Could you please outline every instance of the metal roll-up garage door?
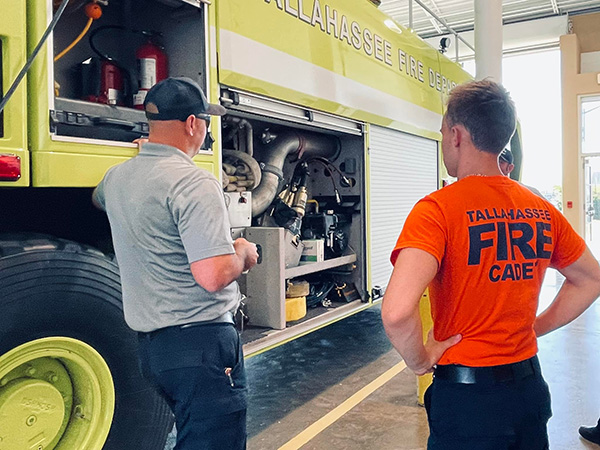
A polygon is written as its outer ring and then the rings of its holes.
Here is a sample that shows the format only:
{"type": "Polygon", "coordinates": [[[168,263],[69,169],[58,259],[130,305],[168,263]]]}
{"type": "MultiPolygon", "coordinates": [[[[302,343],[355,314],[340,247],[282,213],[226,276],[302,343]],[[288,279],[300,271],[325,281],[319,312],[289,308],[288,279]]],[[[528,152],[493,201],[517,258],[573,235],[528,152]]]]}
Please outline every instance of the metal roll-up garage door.
{"type": "Polygon", "coordinates": [[[370,225],[371,259],[370,263],[373,287],[379,286],[385,290],[392,272],[392,267],[389,258],[408,214],[418,200],[437,189],[438,183],[438,145],[437,141],[397,131],[371,125],[369,142],[370,148],[370,225]]]}

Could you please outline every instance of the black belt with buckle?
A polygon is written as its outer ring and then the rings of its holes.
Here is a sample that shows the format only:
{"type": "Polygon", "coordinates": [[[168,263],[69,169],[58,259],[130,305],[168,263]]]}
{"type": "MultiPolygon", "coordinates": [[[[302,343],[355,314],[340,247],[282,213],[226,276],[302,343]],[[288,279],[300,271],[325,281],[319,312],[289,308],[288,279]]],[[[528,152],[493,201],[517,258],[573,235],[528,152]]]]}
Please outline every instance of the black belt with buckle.
{"type": "Polygon", "coordinates": [[[438,365],[434,371],[434,378],[460,384],[494,384],[521,380],[529,376],[542,374],[537,356],[535,356],[526,360],[514,363],[502,365],[485,367],[473,367],[458,365],[438,365]]]}

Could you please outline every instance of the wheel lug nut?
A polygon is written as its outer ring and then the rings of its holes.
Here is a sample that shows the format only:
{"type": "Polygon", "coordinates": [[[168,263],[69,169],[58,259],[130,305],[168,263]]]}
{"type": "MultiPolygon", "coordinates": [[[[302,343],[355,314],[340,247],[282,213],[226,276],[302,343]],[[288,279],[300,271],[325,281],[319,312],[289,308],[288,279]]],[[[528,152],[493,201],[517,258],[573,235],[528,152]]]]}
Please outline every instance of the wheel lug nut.
{"type": "Polygon", "coordinates": [[[76,405],[74,408],[74,415],[80,418],[82,418],[84,417],[83,412],[83,407],[80,405],[76,405]]]}
{"type": "Polygon", "coordinates": [[[55,383],[58,382],[59,378],[55,373],[51,372],[47,374],[47,378],[51,383],[55,383]]]}

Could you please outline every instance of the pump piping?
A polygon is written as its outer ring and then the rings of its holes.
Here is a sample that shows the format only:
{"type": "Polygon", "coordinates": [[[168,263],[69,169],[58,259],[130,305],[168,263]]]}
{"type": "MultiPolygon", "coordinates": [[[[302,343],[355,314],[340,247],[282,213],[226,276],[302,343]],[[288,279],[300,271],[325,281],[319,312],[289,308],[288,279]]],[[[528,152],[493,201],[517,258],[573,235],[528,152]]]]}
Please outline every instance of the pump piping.
{"type": "Polygon", "coordinates": [[[278,134],[276,138],[268,144],[266,150],[267,158],[260,163],[263,170],[261,183],[252,193],[252,216],[256,217],[265,211],[278,193],[280,183],[283,178],[283,168],[286,158],[291,155],[296,155],[298,159],[316,156],[331,158],[337,156],[339,149],[339,141],[334,138],[307,133],[300,134],[292,131],[285,131],[278,134]]]}

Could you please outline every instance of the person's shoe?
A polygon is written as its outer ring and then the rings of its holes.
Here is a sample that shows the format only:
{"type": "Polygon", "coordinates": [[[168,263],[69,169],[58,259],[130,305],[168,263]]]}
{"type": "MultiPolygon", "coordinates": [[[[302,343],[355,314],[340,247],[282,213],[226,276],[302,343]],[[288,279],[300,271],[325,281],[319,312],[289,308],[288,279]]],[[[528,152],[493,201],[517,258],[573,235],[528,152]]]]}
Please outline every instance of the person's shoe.
{"type": "Polygon", "coordinates": [[[579,434],[586,440],[596,444],[600,445],[600,423],[594,427],[583,427],[583,426],[579,428],[579,434]]]}

